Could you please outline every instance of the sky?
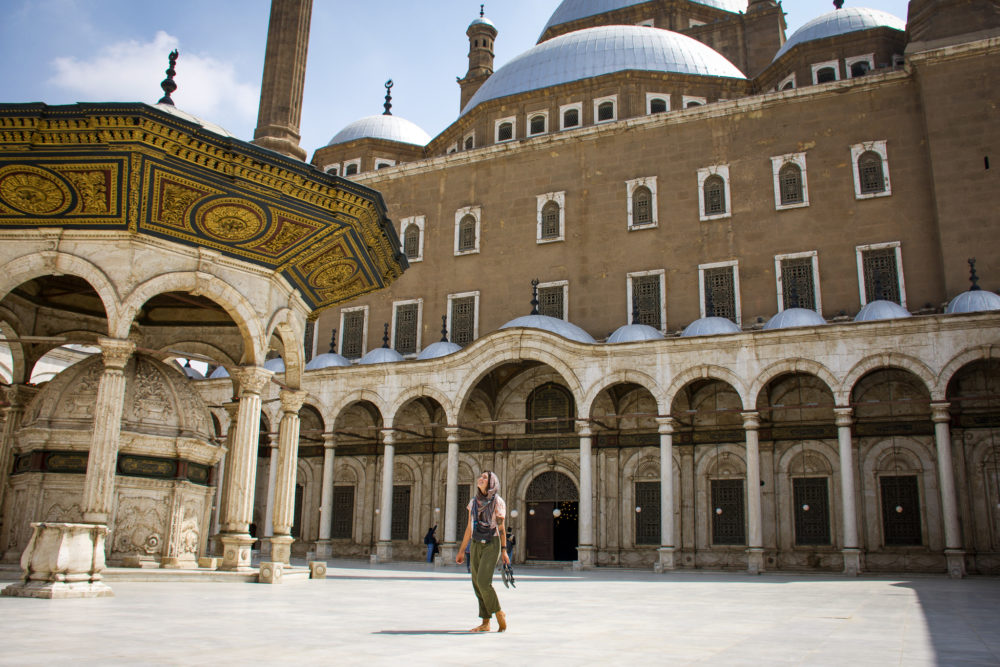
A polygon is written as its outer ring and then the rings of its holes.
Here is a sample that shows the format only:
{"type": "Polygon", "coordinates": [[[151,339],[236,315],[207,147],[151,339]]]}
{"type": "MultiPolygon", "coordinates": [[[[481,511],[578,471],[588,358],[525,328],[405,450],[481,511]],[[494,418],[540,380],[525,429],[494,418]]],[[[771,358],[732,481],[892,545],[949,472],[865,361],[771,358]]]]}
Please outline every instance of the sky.
{"type": "MultiPolygon", "coordinates": [[[[176,81],[179,89],[171,96],[179,108],[224,127],[240,138],[251,139],[255,126],[269,14],[269,0],[173,0],[168,3],[149,3],[132,0],[0,0],[0,102],[44,102],[57,105],[82,101],[156,102],[162,95],[160,85],[171,49],[179,49],[176,81]]],[[[480,0],[376,0],[372,2],[314,1],[301,126],[302,145],[310,155],[350,122],[383,111],[386,79],[394,80],[392,112],[417,124],[434,137],[459,116],[459,89],[455,79],[466,74],[468,45],[465,30],[479,12],[480,0]]],[[[497,27],[495,69],[535,44],[542,28],[561,0],[495,0],[486,3],[486,15],[497,27]]],[[[834,8],[827,0],[783,0],[789,36],[804,23],[834,8]]],[[[907,0],[866,0],[856,5],[848,0],[845,6],[866,6],[906,18],[907,0]]]]}

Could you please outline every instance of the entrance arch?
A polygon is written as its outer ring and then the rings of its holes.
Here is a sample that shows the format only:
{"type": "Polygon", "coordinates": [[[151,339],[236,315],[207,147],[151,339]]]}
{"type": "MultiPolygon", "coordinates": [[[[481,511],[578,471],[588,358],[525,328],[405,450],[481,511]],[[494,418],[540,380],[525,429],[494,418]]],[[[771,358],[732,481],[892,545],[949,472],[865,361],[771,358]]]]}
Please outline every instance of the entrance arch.
{"type": "Polygon", "coordinates": [[[526,492],[526,503],[528,510],[526,525],[526,557],[530,560],[561,561],[577,560],[579,502],[579,491],[574,482],[565,474],[555,471],[548,471],[540,474],[531,481],[526,492]]]}

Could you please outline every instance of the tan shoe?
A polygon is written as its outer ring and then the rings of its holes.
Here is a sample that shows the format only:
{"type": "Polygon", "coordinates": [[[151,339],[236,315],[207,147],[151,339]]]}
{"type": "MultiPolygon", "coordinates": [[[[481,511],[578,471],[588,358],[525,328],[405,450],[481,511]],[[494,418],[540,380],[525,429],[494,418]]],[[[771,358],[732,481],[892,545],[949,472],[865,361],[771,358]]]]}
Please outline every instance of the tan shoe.
{"type": "Polygon", "coordinates": [[[498,632],[504,632],[507,628],[506,617],[504,611],[497,611],[496,616],[498,623],[498,632]]]}

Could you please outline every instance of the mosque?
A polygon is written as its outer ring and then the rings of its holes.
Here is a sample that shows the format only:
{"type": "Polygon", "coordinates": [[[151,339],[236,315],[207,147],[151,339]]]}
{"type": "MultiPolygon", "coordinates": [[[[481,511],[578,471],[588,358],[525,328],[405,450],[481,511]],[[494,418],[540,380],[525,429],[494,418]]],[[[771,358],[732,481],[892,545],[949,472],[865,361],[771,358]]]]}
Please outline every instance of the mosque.
{"type": "Polygon", "coordinates": [[[994,0],[911,0],[906,18],[838,2],[789,35],[776,0],[564,0],[543,24],[537,45],[495,69],[494,46],[503,34],[482,9],[467,28],[469,55],[455,120],[436,137],[391,112],[391,81],[383,111],[340,128],[306,165],[297,132],[310,0],[274,0],[257,136],[247,144],[169,105],[0,106],[0,219],[4,219],[2,328],[12,354],[3,444],[1,552],[14,561],[52,524],[75,526],[115,565],[197,568],[199,558],[219,555],[221,568],[248,569],[252,552],[281,563],[295,556],[417,560],[427,528],[437,525],[443,565],[453,564],[474,479],[482,469],[497,471],[509,509],[517,562],[566,562],[578,567],[701,568],[761,571],[1000,573],[1000,359],[1000,243],[996,160],[1000,9],[994,0]],[[46,354],[88,341],[102,349],[35,387],[30,368],[46,354]],[[192,358],[209,364],[208,378],[189,366],[192,358]]]}

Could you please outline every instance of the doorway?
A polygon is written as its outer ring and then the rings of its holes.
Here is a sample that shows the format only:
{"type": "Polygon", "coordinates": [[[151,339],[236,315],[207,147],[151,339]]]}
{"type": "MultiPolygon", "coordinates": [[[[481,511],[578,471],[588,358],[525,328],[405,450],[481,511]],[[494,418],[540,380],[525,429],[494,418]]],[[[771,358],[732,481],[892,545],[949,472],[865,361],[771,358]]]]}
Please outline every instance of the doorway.
{"type": "Polygon", "coordinates": [[[530,560],[555,561],[577,561],[579,493],[576,486],[568,476],[558,472],[550,471],[541,474],[532,481],[526,493],[527,516],[526,525],[526,558],[530,560]]]}

